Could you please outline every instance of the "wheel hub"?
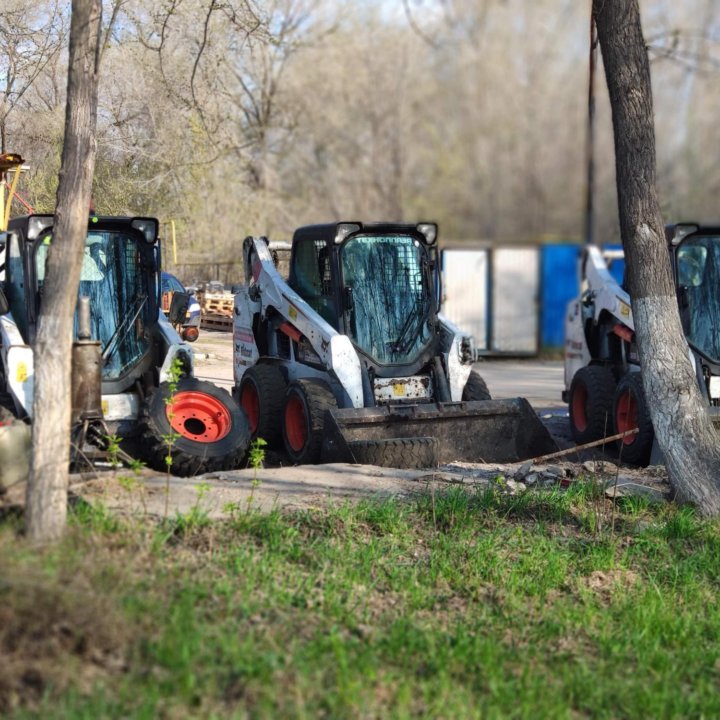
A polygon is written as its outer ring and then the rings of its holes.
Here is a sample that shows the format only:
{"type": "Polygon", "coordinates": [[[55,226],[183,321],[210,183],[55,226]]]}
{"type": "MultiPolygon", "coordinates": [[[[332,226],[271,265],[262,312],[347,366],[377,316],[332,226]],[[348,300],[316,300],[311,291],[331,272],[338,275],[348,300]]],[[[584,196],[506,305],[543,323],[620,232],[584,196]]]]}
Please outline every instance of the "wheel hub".
{"type": "Polygon", "coordinates": [[[171,402],[167,404],[166,413],[173,431],[182,437],[201,443],[213,443],[223,438],[229,433],[231,426],[231,417],[228,408],[218,399],[206,393],[195,391],[183,391],[174,395],[171,402]]]}

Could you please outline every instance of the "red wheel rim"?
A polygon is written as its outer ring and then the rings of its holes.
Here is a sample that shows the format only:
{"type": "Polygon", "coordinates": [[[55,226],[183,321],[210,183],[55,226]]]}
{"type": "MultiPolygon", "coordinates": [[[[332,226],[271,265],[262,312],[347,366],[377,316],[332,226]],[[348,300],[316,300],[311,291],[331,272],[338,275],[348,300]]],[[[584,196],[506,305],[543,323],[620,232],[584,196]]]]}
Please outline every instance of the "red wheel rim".
{"type": "Polygon", "coordinates": [[[257,431],[259,415],[259,398],[257,390],[251,382],[247,382],[241,389],[240,398],[240,404],[247,416],[251,435],[257,431]]]}
{"type": "Polygon", "coordinates": [[[285,427],[287,439],[291,449],[295,452],[300,452],[305,445],[308,436],[307,421],[304,404],[300,398],[295,395],[291,395],[286,404],[285,411],[285,427]]]}
{"type": "Polygon", "coordinates": [[[229,410],[222,401],[206,393],[195,391],[182,391],[175,395],[172,402],[166,406],[166,411],[172,430],[182,437],[201,443],[212,443],[224,438],[229,432],[232,424],[229,410]]]}
{"type": "MultiPolygon", "coordinates": [[[[638,405],[634,396],[630,390],[625,390],[618,398],[616,413],[616,427],[618,434],[638,428],[638,405]]],[[[626,445],[632,444],[636,440],[636,435],[630,435],[623,438],[622,442],[626,445]]]]}
{"type": "Polygon", "coordinates": [[[579,382],[573,393],[571,411],[573,422],[576,428],[579,432],[583,432],[588,428],[587,411],[587,388],[579,382]]]}
{"type": "Polygon", "coordinates": [[[186,340],[190,342],[194,342],[199,336],[199,331],[197,327],[190,327],[185,329],[184,334],[186,340]]]}

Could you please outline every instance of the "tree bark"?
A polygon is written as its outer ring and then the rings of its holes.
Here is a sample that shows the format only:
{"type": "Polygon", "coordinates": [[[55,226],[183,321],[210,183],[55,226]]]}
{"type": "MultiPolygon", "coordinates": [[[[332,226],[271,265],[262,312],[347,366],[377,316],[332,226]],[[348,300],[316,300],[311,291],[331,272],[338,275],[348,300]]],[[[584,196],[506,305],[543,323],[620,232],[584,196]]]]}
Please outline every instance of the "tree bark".
{"type": "Polygon", "coordinates": [[[71,404],[70,396],[72,332],[85,239],[87,234],[88,214],[95,161],[98,82],[102,0],[73,0],[70,39],[65,133],[54,222],[53,239],[48,255],[42,304],[34,346],[33,448],[27,494],[26,518],[28,535],[34,541],[46,542],[59,538],[66,524],[71,404]]]}
{"type": "Polygon", "coordinates": [[[631,296],[636,338],[642,370],[643,384],[657,440],[664,454],[670,482],[679,501],[692,503],[706,516],[720,514],[720,454],[719,439],[698,386],[680,320],[675,289],[657,192],[654,124],[649,62],[642,32],[638,0],[593,0],[593,14],[597,25],[613,116],[620,225],[626,261],[629,292],[631,296]]]}

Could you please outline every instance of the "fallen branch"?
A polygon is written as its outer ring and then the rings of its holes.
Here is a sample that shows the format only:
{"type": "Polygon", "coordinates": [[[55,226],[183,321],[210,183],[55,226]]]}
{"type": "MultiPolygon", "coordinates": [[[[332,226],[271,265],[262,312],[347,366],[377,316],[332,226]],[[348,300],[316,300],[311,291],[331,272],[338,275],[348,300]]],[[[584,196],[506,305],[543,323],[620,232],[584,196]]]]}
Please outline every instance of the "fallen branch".
{"type": "MultiPolygon", "coordinates": [[[[529,460],[534,464],[547,460],[568,455],[582,450],[603,445],[607,443],[622,439],[628,436],[639,433],[639,427],[634,429],[603,438],[602,439],[579,445],[552,453],[536,457],[529,460]]],[[[521,462],[528,462],[527,460],[521,462]]]]}

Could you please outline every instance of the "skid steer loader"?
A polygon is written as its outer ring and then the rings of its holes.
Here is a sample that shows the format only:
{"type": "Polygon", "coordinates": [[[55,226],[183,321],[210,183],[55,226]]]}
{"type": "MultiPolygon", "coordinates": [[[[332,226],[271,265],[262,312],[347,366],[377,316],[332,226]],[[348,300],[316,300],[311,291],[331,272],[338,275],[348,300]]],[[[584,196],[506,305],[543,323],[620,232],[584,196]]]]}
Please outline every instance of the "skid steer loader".
{"type": "Polygon", "coordinates": [[[266,238],[248,237],[242,245],[246,283],[234,297],[234,392],[249,419],[251,433],[277,446],[281,444],[292,462],[344,461],[399,467],[429,467],[452,460],[510,462],[556,450],[554,442],[525,399],[493,401],[482,377],[473,367],[472,339],[439,314],[441,292],[437,253],[437,225],[429,223],[405,224],[345,222],[301,227],[293,235],[288,282],[278,273],[266,238]]]}
{"type": "MultiPolygon", "coordinates": [[[[653,453],[654,433],[644,393],[635,339],[630,295],[609,271],[610,263],[624,258],[622,250],[604,252],[596,246],[588,246],[581,259],[581,296],[568,305],[565,324],[565,387],[562,400],[569,403],[570,426],[574,440],[580,444],[637,429],[622,439],[621,459],[629,464],[647,465],[653,453]]],[[[685,223],[666,226],[666,235],[675,281],[681,319],[700,388],[706,399],[714,421],[720,421],[720,240],[720,228],[685,223]]]]}
{"type": "MultiPolygon", "coordinates": [[[[168,470],[167,457],[171,457],[170,471],[181,476],[239,466],[250,442],[247,422],[241,409],[225,390],[193,377],[193,355],[170,323],[184,319],[188,297],[176,292],[168,321],[161,310],[160,253],[157,219],[90,216],[81,272],[73,351],[72,400],[73,443],[78,450],[87,442],[105,448],[111,434],[130,444],[137,456],[159,471],[168,470]],[[171,380],[178,367],[180,378],[171,380]]],[[[7,233],[0,235],[0,254],[5,275],[0,292],[0,404],[19,417],[32,416],[34,351],[33,346],[43,294],[46,258],[52,243],[52,215],[28,215],[10,220],[7,233]]]]}

